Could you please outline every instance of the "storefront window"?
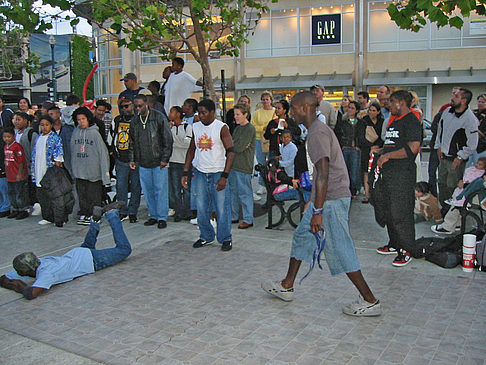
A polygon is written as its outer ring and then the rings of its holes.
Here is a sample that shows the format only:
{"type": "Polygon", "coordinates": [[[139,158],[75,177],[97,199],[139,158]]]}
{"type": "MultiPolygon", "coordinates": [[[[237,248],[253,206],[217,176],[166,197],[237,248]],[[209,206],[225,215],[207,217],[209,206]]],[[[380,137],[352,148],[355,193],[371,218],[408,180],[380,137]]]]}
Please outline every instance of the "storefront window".
{"type": "MultiPolygon", "coordinates": [[[[246,57],[253,58],[279,56],[290,56],[316,54],[325,54],[348,53],[354,52],[354,38],[355,28],[354,23],[355,13],[353,4],[340,4],[324,6],[287,9],[273,9],[262,18],[253,32],[248,37],[249,43],[246,48],[246,57]],[[311,22],[313,15],[322,15],[325,14],[341,14],[341,43],[337,44],[321,45],[312,45],[311,22]]],[[[256,17],[255,13],[249,13],[246,19],[251,19],[256,17]]]]}

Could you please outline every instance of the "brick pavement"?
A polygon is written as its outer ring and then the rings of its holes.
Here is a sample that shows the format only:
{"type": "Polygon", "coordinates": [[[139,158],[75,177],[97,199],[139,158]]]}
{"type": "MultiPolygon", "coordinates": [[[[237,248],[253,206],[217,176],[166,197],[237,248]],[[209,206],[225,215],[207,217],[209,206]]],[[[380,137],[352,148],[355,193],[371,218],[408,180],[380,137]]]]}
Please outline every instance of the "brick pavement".
{"type": "MultiPolygon", "coordinates": [[[[373,250],[387,238],[385,232],[374,223],[371,206],[353,203],[351,213],[352,232],[365,276],[383,304],[384,316],[377,318],[353,318],[341,314],[341,305],[356,298],[357,293],[345,276],[331,278],[326,268],[323,272],[317,270],[297,288],[294,302],[285,303],[264,293],[258,285],[263,278],[283,278],[286,271],[292,231],[287,224],[280,230],[264,230],[265,217],[257,218],[255,228],[244,231],[234,229],[234,250],[227,253],[221,252],[218,245],[195,250],[192,245],[199,232],[187,223],[170,223],[166,230],[123,223],[134,248],[132,256],[121,264],[55,287],[33,301],[22,300],[18,294],[0,289],[0,328],[66,351],[66,361],[71,354],[107,364],[227,364],[281,364],[285,363],[308,364],[484,364],[486,357],[486,298],[485,294],[486,276],[482,273],[465,274],[459,269],[445,270],[419,259],[403,268],[392,268],[391,257],[378,256],[373,250]]],[[[61,230],[52,226],[42,227],[36,225],[37,218],[30,218],[22,222],[0,221],[3,239],[0,246],[10,257],[2,255],[0,266],[4,273],[13,255],[30,247],[43,254],[61,254],[78,243],[87,229],[71,224],[61,230]],[[17,237],[16,241],[6,242],[4,237],[17,237]]],[[[104,238],[100,247],[109,247],[112,241],[105,224],[100,236],[104,238]]],[[[0,344],[12,353],[8,333],[0,336],[0,344]]],[[[426,222],[418,226],[418,235],[431,233],[426,222]]]]}

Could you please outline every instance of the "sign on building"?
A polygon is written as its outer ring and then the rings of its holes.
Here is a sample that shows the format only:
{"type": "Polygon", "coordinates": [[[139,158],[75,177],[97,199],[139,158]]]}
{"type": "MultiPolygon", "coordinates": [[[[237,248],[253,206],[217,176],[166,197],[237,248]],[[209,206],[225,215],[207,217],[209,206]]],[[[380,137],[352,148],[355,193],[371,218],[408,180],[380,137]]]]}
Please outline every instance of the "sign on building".
{"type": "Polygon", "coordinates": [[[327,14],[325,15],[318,15],[312,16],[312,45],[339,44],[341,43],[341,14],[327,14]]]}

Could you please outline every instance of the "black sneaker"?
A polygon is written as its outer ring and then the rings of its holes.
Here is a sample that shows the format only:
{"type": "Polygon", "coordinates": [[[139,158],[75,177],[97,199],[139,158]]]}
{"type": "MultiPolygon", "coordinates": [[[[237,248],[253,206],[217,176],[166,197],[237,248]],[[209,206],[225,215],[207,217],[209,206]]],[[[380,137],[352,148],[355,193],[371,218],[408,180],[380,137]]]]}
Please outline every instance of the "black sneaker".
{"type": "Polygon", "coordinates": [[[129,222],[132,223],[136,223],[137,221],[137,216],[135,215],[129,215],[129,222]]]}
{"type": "Polygon", "coordinates": [[[8,216],[7,218],[10,219],[16,218],[16,216],[21,212],[17,211],[12,211],[8,216]]]}
{"type": "Polygon", "coordinates": [[[6,210],[8,211],[0,212],[0,218],[7,217],[10,215],[10,211],[6,210]]]}
{"type": "Polygon", "coordinates": [[[162,220],[159,220],[158,223],[157,228],[159,229],[163,229],[167,227],[167,225],[166,221],[162,220]]]}
{"type": "Polygon", "coordinates": [[[202,239],[198,239],[193,245],[193,248],[198,248],[203,247],[209,245],[213,243],[213,241],[206,241],[202,239]]]}
{"type": "Polygon", "coordinates": [[[224,251],[230,251],[232,248],[232,241],[224,241],[222,244],[221,250],[224,251]]]}
{"type": "Polygon", "coordinates": [[[17,220],[21,220],[26,218],[29,217],[29,213],[26,211],[22,211],[20,212],[19,212],[15,218],[17,220]]]}
{"type": "Polygon", "coordinates": [[[157,220],[152,218],[148,219],[145,223],[144,221],[144,226],[151,226],[157,224],[157,220]]]}

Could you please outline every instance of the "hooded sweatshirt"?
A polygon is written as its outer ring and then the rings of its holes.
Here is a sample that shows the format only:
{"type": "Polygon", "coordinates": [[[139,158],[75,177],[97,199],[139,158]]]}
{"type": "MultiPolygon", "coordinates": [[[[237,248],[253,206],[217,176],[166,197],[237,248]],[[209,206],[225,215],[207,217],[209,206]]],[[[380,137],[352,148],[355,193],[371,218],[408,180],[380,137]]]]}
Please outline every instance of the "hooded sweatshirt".
{"type": "Polygon", "coordinates": [[[103,184],[106,185],[110,183],[109,166],[109,158],[108,151],[96,125],[93,125],[88,128],[84,129],[76,127],[72,135],[71,142],[71,156],[73,176],[77,179],[81,179],[93,182],[102,180],[103,184]]]}

